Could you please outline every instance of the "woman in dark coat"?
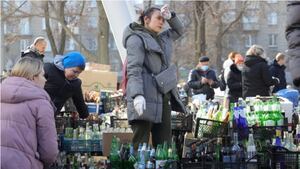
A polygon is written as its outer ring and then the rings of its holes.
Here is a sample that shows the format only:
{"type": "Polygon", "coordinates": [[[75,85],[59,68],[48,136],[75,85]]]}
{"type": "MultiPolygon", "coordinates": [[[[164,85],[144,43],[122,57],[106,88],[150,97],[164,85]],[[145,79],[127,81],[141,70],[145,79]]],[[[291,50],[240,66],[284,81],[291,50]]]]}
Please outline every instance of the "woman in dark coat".
{"type": "Polygon", "coordinates": [[[72,98],[75,106],[79,114],[79,118],[85,118],[88,116],[88,112],[86,104],[85,104],[81,87],[81,80],[77,78],[81,72],[85,69],[85,58],[78,52],[70,52],[63,56],[56,56],[53,63],[45,63],[44,68],[45,73],[45,77],[47,80],[44,88],[50,96],[57,109],[56,115],[58,114],[68,98],[72,98]]]}
{"type": "Polygon", "coordinates": [[[279,83],[279,82],[278,78],[272,78],[272,77],[269,71],[269,67],[266,60],[265,61],[266,56],[265,55],[264,50],[261,46],[257,45],[252,45],[245,55],[247,55],[245,59],[245,66],[242,72],[243,86],[243,97],[253,97],[257,95],[264,96],[269,96],[270,94],[270,87],[279,83]]]}
{"type": "Polygon", "coordinates": [[[227,84],[229,89],[228,94],[230,102],[230,103],[234,103],[238,101],[239,100],[237,99],[242,97],[242,76],[241,72],[244,66],[244,60],[243,56],[239,55],[235,57],[235,63],[230,66],[230,70],[228,74],[227,80],[227,84]]]}

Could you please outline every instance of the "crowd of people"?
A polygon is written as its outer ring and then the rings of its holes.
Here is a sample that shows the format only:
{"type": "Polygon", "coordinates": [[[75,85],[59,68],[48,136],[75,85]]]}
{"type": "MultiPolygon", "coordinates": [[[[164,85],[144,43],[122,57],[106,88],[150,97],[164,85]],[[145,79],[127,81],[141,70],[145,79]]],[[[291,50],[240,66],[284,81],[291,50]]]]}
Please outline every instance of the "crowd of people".
{"type": "MultiPolygon", "coordinates": [[[[59,113],[68,98],[72,98],[80,118],[86,118],[88,114],[87,106],[84,101],[81,86],[81,80],[77,77],[85,68],[86,59],[80,52],[69,52],[62,56],[55,56],[53,63],[42,63],[47,43],[44,37],[38,37],[21,55],[21,59],[16,63],[8,77],[1,81],[1,168],[6,169],[14,168],[35,169],[44,168],[54,162],[58,153],[58,147],[55,123],[55,114],[59,113]]],[[[133,131],[133,143],[136,150],[139,143],[148,142],[152,133],[152,142],[154,146],[161,144],[165,141],[171,143],[171,110],[183,113],[187,112],[179,97],[176,84],[170,84],[168,80],[175,80],[169,75],[175,75],[171,64],[172,56],[172,42],[183,35],[183,25],[175,13],[170,11],[167,5],[161,8],[151,7],[143,12],[140,17],[140,23],[134,22],[128,25],[123,34],[123,44],[127,51],[127,82],[126,95],[128,119],[133,131]],[[163,29],[166,22],[171,26],[167,30],[163,29]]],[[[207,99],[214,99],[214,89],[225,85],[226,100],[234,102],[240,97],[257,96],[267,96],[271,94],[270,87],[274,87],[271,92],[277,92],[286,87],[285,71],[285,55],[280,53],[276,56],[271,66],[267,64],[265,51],[261,46],[253,45],[247,52],[245,57],[236,52],[231,52],[224,64],[223,79],[218,79],[215,70],[211,69],[209,57],[201,56],[197,67],[191,71],[188,79],[187,86],[193,94],[205,94],[207,99]]],[[[299,24],[299,16],[289,19],[287,33],[289,48],[289,53],[293,62],[289,63],[291,68],[294,85],[299,87],[300,83],[300,49],[299,26],[293,26],[299,24]]],[[[289,3],[289,12],[300,10],[300,3],[289,3]]]]}
{"type": "Polygon", "coordinates": [[[284,54],[278,53],[274,58],[271,64],[268,64],[264,48],[258,45],[253,45],[248,50],[244,58],[239,52],[232,52],[228,55],[228,59],[223,63],[223,71],[217,80],[215,71],[209,68],[209,58],[205,56],[200,57],[199,63],[196,68],[190,71],[189,77],[185,88],[190,95],[202,94],[206,95],[207,100],[214,98],[214,89],[215,89],[224,85],[226,87],[222,88],[225,94],[225,106],[228,107],[229,103],[234,103],[238,101],[238,98],[254,97],[258,95],[261,96],[269,96],[279,91],[287,88],[285,68],[286,68],[285,64],[286,58],[284,54]]]}
{"type": "Polygon", "coordinates": [[[43,37],[37,37],[29,48],[21,53],[21,57],[13,67],[8,77],[2,80],[1,84],[1,154],[6,154],[1,156],[1,168],[8,168],[40,169],[51,165],[56,159],[59,151],[58,148],[57,136],[55,124],[55,115],[59,113],[68,98],[72,98],[77,109],[79,118],[86,118],[88,115],[87,107],[84,101],[81,86],[81,81],[78,77],[81,72],[85,69],[85,65],[86,59],[80,52],[70,52],[62,56],[56,56],[53,63],[42,63],[47,42],[43,37]]]}

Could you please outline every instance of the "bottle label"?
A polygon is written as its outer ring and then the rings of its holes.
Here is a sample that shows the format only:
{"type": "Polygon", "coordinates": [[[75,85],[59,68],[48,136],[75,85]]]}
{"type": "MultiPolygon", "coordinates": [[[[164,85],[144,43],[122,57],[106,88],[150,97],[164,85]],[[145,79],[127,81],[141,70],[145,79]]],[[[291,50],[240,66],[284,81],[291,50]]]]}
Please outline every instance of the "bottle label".
{"type": "Polygon", "coordinates": [[[166,160],[156,160],[156,167],[154,168],[159,169],[163,169],[166,163],[166,160]]]}
{"type": "Polygon", "coordinates": [[[266,120],[265,122],[265,126],[275,126],[275,122],[272,120],[266,120]]]}
{"type": "Polygon", "coordinates": [[[283,126],[284,122],[283,119],[281,119],[277,121],[277,126],[283,126]]]}

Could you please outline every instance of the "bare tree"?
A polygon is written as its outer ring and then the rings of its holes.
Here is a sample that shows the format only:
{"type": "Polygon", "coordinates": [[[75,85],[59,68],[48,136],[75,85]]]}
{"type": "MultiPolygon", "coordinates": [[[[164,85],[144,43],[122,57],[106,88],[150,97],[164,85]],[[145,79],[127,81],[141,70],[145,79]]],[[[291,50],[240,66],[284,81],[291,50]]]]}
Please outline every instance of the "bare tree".
{"type": "Polygon", "coordinates": [[[98,20],[98,54],[97,58],[99,58],[99,62],[102,64],[109,64],[109,53],[108,49],[109,35],[109,25],[108,21],[103,5],[101,1],[97,1],[98,11],[99,15],[98,20]]]}
{"type": "MultiPolygon", "coordinates": [[[[98,39],[97,37],[99,47],[98,48],[98,54],[96,55],[87,49],[81,40],[73,31],[73,26],[77,24],[82,19],[78,19],[71,24],[66,21],[66,16],[76,18],[80,18],[83,14],[85,1],[79,2],[81,5],[70,7],[65,4],[69,1],[47,1],[41,6],[36,6],[36,10],[29,12],[22,10],[22,4],[18,7],[14,7],[14,14],[10,13],[9,16],[14,16],[14,18],[32,17],[35,16],[45,18],[46,30],[49,41],[52,49],[53,55],[60,54],[64,53],[66,37],[67,36],[75,41],[75,42],[81,50],[82,53],[91,61],[95,61],[97,60],[105,64],[109,64],[108,53],[108,41],[109,31],[108,22],[106,16],[100,16],[105,12],[98,12],[98,17],[100,17],[101,24],[98,24],[99,34],[98,39]],[[57,31],[54,27],[51,27],[50,20],[54,21],[56,23],[61,26],[61,30],[57,31]],[[105,28],[99,28],[103,26],[105,28]],[[57,35],[58,32],[61,34],[57,35]]],[[[16,41],[17,36],[10,36],[11,41],[16,41]]],[[[9,5],[13,6],[13,3],[6,1],[9,5]]],[[[102,3],[100,1],[96,3],[102,3]]],[[[102,6],[97,6],[100,8],[102,6]]],[[[101,11],[101,9],[97,10],[101,11]]]]}
{"type": "Polygon", "coordinates": [[[224,6],[221,1],[213,2],[209,2],[207,1],[205,2],[209,10],[209,12],[211,16],[214,21],[217,31],[214,44],[215,44],[216,50],[215,58],[216,62],[216,66],[219,73],[222,67],[222,61],[223,47],[223,43],[222,45],[224,35],[228,33],[230,29],[234,27],[241,19],[246,10],[248,3],[247,1],[242,1],[239,8],[236,8],[235,13],[235,17],[230,19],[232,19],[232,20],[224,22],[224,15],[230,11],[231,10],[229,6],[224,6]]]}
{"type": "Polygon", "coordinates": [[[200,55],[206,55],[206,29],[205,6],[205,2],[203,1],[195,1],[194,4],[194,12],[195,38],[195,61],[197,64],[200,55]]]}

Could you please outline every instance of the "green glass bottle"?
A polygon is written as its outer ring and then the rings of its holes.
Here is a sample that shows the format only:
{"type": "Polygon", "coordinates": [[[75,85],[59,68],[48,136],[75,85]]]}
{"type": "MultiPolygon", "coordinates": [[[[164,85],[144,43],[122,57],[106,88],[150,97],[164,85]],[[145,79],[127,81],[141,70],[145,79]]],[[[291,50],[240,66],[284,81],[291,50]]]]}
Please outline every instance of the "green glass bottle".
{"type": "Polygon", "coordinates": [[[121,160],[118,152],[119,150],[120,144],[118,138],[115,136],[114,135],[112,140],[111,147],[109,158],[111,163],[112,169],[118,169],[120,168],[121,160]]]}
{"type": "Polygon", "coordinates": [[[217,138],[217,143],[215,153],[216,151],[216,157],[215,157],[217,162],[220,162],[222,160],[221,157],[222,142],[222,138],[217,138]]]}
{"type": "Polygon", "coordinates": [[[157,146],[156,155],[156,161],[155,168],[158,169],[163,168],[165,164],[164,155],[165,157],[162,146],[160,144],[157,146]]]}

